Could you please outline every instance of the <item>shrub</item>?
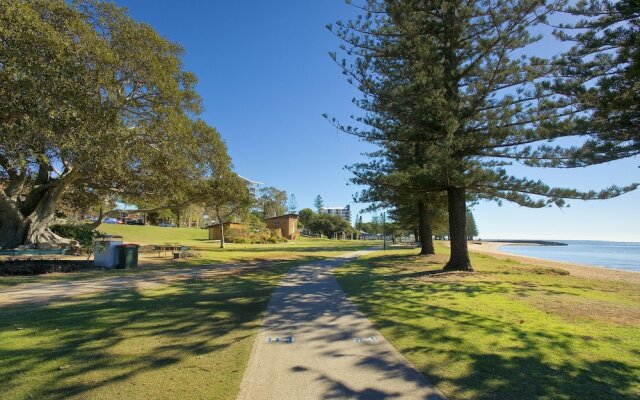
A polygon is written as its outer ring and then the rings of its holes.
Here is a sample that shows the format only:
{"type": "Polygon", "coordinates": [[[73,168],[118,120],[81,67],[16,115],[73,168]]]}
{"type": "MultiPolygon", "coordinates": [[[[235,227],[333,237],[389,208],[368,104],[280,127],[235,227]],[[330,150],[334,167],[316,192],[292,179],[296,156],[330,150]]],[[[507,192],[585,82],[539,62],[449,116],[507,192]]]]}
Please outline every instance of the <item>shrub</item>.
{"type": "Polygon", "coordinates": [[[35,275],[56,272],[66,273],[78,271],[89,264],[87,262],[66,260],[51,260],[15,259],[10,259],[5,261],[0,261],[0,276],[25,275],[35,275]]]}
{"type": "Polygon", "coordinates": [[[270,231],[270,237],[273,238],[280,238],[282,237],[282,233],[281,228],[275,228],[270,231]]]}
{"type": "Polygon", "coordinates": [[[94,239],[104,236],[105,234],[99,231],[92,229],[89,224],[67,224],[63,225],[55,225],[50,229],[56,234],[65,238],[76,240],[85,251],[92,251],[94,239]]]}
{"type": "Polygon", "coordinates": [[[231,228],[225,231],[225,240],[229,242],[236,243],[239,238],[245,237],[249,235],[249,233],[247,229],[241,228],[231,228]]]}
{"type": "Polygon", "coordinates": [[[287,240],[281,236],[272,236],[271,232],[267,231],[260,232],[251,234],[247,234],[243,236],[235,237],[232,240],[228,239],[229,242],[240,244],[260,244],[275,243],[286,242],[287,240]]]}

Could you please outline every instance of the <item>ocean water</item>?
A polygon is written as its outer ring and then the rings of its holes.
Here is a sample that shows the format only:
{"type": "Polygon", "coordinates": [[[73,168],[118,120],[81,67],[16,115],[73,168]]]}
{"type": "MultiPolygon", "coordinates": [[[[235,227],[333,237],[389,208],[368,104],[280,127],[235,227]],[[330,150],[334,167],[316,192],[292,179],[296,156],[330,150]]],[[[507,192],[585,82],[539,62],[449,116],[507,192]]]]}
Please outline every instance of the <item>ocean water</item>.
{"type": "Polygon", "coordinates": [[[573,240],[553,240],[557,242],[569,244],[565,246],[509,245],[501,246],[499,249],[504,252],[526,256],[536,257],[549,260],[592,265],[601,267],[635,271],[640,271],[640,243],[634,242],[581,241],[573,240]]]}

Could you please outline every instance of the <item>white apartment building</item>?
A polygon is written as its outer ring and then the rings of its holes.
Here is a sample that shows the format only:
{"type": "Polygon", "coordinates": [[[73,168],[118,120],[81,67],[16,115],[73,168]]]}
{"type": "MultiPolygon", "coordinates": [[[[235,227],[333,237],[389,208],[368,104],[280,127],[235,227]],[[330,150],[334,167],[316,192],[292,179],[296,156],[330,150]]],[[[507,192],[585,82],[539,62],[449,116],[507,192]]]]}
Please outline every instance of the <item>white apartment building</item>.
{"type": "Polygon", "coordinates": [[[324,214],[337,215],[341,217],[351,223],[351,213],[350,206],[348,205],[344,207],[324,207],[320,209],[320,213],[324,214]]]}
{"type": "Polygon", "coordinates": [[[244,180],[251,194],[255,197],[258,190],[263,183],[250,180],[239,175],[238,176],[243,180],[244,180]]]}

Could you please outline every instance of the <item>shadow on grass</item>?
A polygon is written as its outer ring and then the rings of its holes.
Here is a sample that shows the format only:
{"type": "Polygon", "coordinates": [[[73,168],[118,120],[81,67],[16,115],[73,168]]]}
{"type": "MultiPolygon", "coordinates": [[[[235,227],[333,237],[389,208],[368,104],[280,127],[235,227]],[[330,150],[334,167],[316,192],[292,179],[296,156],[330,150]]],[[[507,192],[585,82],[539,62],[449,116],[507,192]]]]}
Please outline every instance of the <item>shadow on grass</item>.
{"type": "MultiPolygon", "coordinates": [[[[455,277],[445,281],[429,278],[441,274],[439,263],[425,263],[427,270],[406,269],[400,266],[408,257],[394,255],[356,261],[339,273],[339,283],[356,303],[400,350],[417,364],[432,382],[447,388],[447,395],[453,398],[494,399],[578,399],[587,398],[610,399],[637,399],[640,395],[640,363],[637,352],[630,351],[625,359],[605,352],[582,354],[600,347],[603,343],[591,342],[592,338],[577,333],[569,327],[549,328],[543,320],[536,321],[541,325],[531,326],[517,315],[483,309],[487,305],[470,303],[464,299],[504,298],[507,302],[514,297],[570,295],[565,289],[574,288],[570,281],[553,283],[535,282],[510,282],[506,284],[499,279],[482,279],[482,274],[455,277]]],[[[598,340],[612,342],[621,338],[601,336],[598,340]]],[[[510,310],[507,305],[495,304],[498,309],[510,310]]],[[[519,272],[505,271],[506,277],[519,272]]]]}
{"type": "Polygon", "coordinates": [[[216,392],[224,398],[224,390],[229,390],[228,397],[233,397],[238,385],[227,387],[229,379],[239,383],[253,335],[260,323],[260,317],[270,297],[273,287],[291,265],[285,263],[275,267],[252,270],[245,273],[210,279],[192,279],[153,290],[139,291],[135,289],[117,290],[90,297],[42,306],[32,305],[0,309],[0,367],[0,392],[10,397],[61,399],[76,396],[91,398],[93,391],[114,390],[112,398],[126,398],[128,389],[137,398],[172,397],[169,393],[177,387],[193,391],[196,385],[205,393],[216,392]],[[221,382],[223,389],[213,387],[221,382]],[[235,345],[243,342],[242,349],[235,345]],[[130,388],[137,383],[137,389],[130,388]]]}

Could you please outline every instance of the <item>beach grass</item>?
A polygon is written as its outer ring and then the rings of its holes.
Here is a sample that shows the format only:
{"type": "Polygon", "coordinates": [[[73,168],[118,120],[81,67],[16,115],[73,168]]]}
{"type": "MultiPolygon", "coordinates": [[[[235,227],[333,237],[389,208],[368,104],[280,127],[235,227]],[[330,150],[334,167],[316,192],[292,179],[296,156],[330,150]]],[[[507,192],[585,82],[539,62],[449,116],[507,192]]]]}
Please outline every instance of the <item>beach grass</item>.
{"type": "Polygon", "coordinates": [[[640,394],[640,285],[632,282],[579,278],[562,269],[509,259],[497,259],[489,255],[471,254],[475,272],[440,273],[440,269],[447,259],[448,249],[437,245],[438,256],[416,256],[416,250],[408,249],[377,252],[341,267],[335,272],[341,285],[356,304],[379,328],[386,338],[398,349],[446,395],[453,399],[638,399],[640,394]]]}

